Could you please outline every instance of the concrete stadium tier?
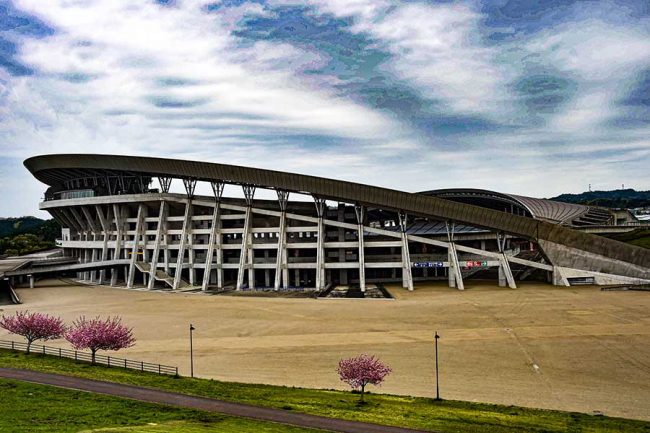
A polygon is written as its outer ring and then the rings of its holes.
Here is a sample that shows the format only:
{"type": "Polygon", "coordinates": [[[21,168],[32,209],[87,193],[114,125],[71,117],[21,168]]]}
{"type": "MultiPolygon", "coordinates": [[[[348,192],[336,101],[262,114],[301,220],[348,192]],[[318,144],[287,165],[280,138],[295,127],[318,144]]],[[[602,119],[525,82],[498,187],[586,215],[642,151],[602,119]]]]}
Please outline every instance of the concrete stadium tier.
{"type": "Polygon", "coordinates": [[[412,290],[416,280],[446,279],[451,287],[463,289],[466,278],[496,278],[502,286],[515,288],[517,279],[545,278],[554,284],[633,284],[650,282],[650,251],[576,230],[570,227],[607,221],[607,214],[585,207],[481,190],[442,190],[412,193],[348,182],[284,172],[221,164],[157,158],[82,154],[78,155],[47,155],[30,158],[23,163],[37,179],[49,186],[40,208],[49,212],[64,227],[60,244],[66,255],[79,259],[72,269],[83,279],[116,285],[154,287],[217,289],[266,287],[278,290],[296,287],[322,290],[333,284],[358,284],[363,292],[369,282],[401,281],[404,287],[412,290]],[[224,186],[228,184],[241,187],[244,199],[224,196],[224,186]],[[199,196],[195,194],[197,182],[210,182],[213,196],[199,196]],[[259,200],[254,193],[262,188],[276,191],[278,200],[259,200]],[[172,181],[183,183],[185,194],[170,193],[172,181]],[[311,202],[293,200],[297,196],[307,196],[311,202]]]}

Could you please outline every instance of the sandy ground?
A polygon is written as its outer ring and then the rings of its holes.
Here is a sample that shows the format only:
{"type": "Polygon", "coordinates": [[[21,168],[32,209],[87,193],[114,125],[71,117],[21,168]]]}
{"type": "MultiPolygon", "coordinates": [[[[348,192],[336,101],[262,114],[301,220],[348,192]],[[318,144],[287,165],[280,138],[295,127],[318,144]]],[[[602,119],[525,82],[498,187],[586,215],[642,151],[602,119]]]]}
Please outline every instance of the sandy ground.
{"type": "MultiPolygon", "coordinates": [[[[608,415],[650,420],[650,292],[610,292],[588,287],[561,288],[533,283],[514,290],[473,282],[462,292],[437,284],[420,285],[411,293],[397,287],[388,287],[397,300],[318,299],[282,299],[136,291],[106,287],[72,286],[55,280],[40,282],[35,289],[18,289],[23,306],[2,306],[5,313],[26,309],[57,314],[69,321],[80,315],[121,315],[127,324],[134,327],[138,345],[115,355],[178,366],[183,374],[189,374],[189,322],[194,324],[195,371],[198,376],[233,381],[254,382],[324,388],[343,388],[334,370],[339,358],[364,353],[376,354],[395,370],[383,387],[374,391],[425,396],[435,396],[433,330],[440,332],[441,397],[585,412],[600,411],[608,415]]],[[[65,340],[50,344],[66,346],[65,340]]],[[[1,329],[0,338],[10,338],[1,329]]]]}

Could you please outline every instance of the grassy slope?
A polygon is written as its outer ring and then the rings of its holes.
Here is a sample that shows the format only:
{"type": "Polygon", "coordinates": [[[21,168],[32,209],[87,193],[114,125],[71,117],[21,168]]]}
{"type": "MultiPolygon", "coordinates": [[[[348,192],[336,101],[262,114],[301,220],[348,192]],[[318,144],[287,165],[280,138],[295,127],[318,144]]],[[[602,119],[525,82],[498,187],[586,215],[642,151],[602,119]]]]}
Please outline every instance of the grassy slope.
{"type": "Polygon", "coordinates": [[[45,432],[49,433],[89,431],[158,433],[156,432],[175,433],[213,432],[226,433],[282,433],[317,432],[317,430],[310,430],[226,416],[199,411],[133,401],[125,399],[9,380],[0,379],[0,432],[45,432]]]}
{"type": "Polygon", "coordinates": [[[642,229],[638,229],[631,232],[620,234],[608,236],[617,240],[631,244],[650,249],[650,229],[644,228],[642,229]]]}
{"type": "Polygon", "coordinates": [[[157,388],[184,393],[339,418],[449,432],[488,432],[492,433],[519,432],[650,432],[650,423],[646,422],[582,414],[453,401],[437,402],[431,399],[373,394],[368,397],[369,405],[359,407],[355,404],[358,397],[348,392],[306,389],[222,382],[210,380],[166,377],[114,368],[96,367],[59,358],[37,355],[27,355],[0,349],[0,366],[24,368],[157,388]]]}

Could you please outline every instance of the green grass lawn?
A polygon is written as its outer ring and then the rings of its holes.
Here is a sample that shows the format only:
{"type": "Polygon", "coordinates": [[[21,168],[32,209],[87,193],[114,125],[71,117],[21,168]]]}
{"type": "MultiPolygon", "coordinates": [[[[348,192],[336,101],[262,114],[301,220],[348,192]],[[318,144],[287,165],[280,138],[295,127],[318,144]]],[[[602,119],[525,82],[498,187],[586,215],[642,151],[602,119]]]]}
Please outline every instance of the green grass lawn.
{"type": "Polygon", "coordinates": [[[177,392],[325,416],[445,432],[479,433],[534,432],[650,432],[650,422],[574,413],[475,403],[375,394],[368,395],[366,406],[357,406],[358,397],[348,392],[246,384],[200,379],[176,378],[115,368],[95,366],[54,357],[35,354],[29,355],[0,349],[0,366],[30,369],[162,389],[177,392]]]}
{"type": "Polygon", "coordinates": [[[229,433],[290,433],[309,432],[315,433],[319,431],[220,415],[206,412],[134,401],[126,399],[10,380],[0,379],[0,432],[43,432],[54,433],[73,432],[186,433],[210,432],[229,433]]]}

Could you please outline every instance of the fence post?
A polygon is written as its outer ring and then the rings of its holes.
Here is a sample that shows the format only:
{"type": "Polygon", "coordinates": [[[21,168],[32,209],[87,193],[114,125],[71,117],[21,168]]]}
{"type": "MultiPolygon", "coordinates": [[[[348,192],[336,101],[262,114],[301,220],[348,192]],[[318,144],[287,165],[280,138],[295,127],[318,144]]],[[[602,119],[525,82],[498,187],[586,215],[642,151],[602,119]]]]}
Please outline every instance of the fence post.
{"type": "Polygon", "coordinates": [[[75,361],[77,361],[78,357],[77,354],[77,350],[75,350],[75,359],[74,357],[75,361]]]}
{"type": "Polygon", "coordinates": [[[124,367],[126,370],[127,366],[127,359],[124,359],[124,367]]]}
{"type": "Polygon", "coordinates": [[[179,377],[178,376],[178,368],[176,365],[175,370],[175,376],[179,377]]]}
{"type": "Polygon", "coordinates": [[[12,350],[14,350],[14,342],[12,339],[11,344],[12,350]]]}
{"type": "Polygon", "coordinates": [[[59,348],[59,357],[62,357],[62,350],[63,349],[59,348]]]}
{"type": "Polygon", "coordinates": [[[144,371],[144,363],[145,362],[141,361],[141,371],[144,371]]]}
{"type": "Polygon", "coordinates": [[[160,376],[161,373],[161,366],[159,363],[158,368],[158,372],[160,376]]]}
{"type": "Polygon", "coordinates": [[[42,345],[42,351],[43,355],[45,355],[46,351],[45,345],[42,345]]]}

